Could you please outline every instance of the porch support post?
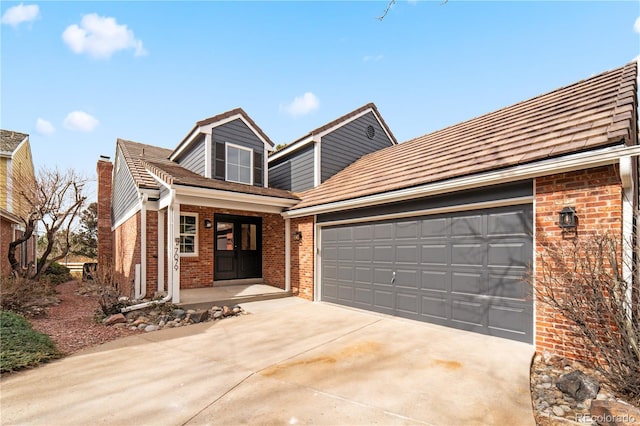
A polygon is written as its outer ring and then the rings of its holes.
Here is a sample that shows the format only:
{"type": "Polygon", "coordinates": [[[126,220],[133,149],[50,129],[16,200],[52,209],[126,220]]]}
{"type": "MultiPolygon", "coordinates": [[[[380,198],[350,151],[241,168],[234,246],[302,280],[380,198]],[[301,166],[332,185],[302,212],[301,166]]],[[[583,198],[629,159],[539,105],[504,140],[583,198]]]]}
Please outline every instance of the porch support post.
{"type": "Polygon", "coordinates": [[[179,234],[180,218],[180,204],[175,199],[175,190],[172,190],[171,202],[168,208],[167,233],[167,250],[170,270],[168,274],[170,291],[172,295],[172,303],[180,303],[180,238],[179,234]]]}
{"type": "Polygon", "coordinates": [[[290,219],[286,217],[285,222],[285,291],[291,291],[291,240],[290,219]]]}
{"type": "Polygon", "coordinates": [[[158,293],[164,292],[165,259],[165,255],[164,228],[165,224],[164,215],[165,210],[158,210],[157,213],[158,217],[157,234],[157,240],[158,244],[157,251],[158,260],[157,265],[157,289],[158,293]]]}

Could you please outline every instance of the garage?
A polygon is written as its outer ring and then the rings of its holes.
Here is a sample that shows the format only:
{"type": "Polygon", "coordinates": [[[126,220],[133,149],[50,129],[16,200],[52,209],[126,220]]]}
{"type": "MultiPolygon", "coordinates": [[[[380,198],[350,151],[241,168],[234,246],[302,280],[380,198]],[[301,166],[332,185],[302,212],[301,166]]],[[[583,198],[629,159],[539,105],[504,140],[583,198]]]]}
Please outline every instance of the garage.
{"type": "Polygon", "coordinates": [[[533,304],[528,285],[522,281],[532,261],[532,204],[526,204],[372,221],[367,219],[336,221],[320,224],[320,300],[441,325],[529,343],[533,343],[533,304]]]}

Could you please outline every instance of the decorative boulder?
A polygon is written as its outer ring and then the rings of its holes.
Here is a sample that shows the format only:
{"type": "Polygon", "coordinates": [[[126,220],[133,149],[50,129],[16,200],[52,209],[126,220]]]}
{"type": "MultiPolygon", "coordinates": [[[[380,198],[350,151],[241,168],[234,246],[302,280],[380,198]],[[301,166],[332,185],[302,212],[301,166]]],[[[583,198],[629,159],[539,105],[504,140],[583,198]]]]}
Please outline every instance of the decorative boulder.
{"type": "Polygon", "coordinates": [[[121,313],[117,314],[115,314],[108,317],[103,320],[103,324],[108,326],[120,323],[126,323],[127,321],[126,317],[121,313]]]}
{"type": "Polygon", "coordinates": [[[594,378],[586,375],[578,370],[564,375],[559,378],[556,384],[558,389],[576,400],[581,402],[587,399],[592,399],[597,396],[599,389],[599,382],[594,378]]]}
{"type": "Polygon", "coordinates": [[[205,321],[209,318],[209,311],[207,310],[201,310],[190,314],[190,318],[193,323],[199,323],[205,321]]]}
{"type": "Polygon", "coordinates": [[[590,412],[591,417],[598,425],[625,426],[640,426],[640,409],[624,403],[615,401],[594,400],[591,405],[590,412]]]}

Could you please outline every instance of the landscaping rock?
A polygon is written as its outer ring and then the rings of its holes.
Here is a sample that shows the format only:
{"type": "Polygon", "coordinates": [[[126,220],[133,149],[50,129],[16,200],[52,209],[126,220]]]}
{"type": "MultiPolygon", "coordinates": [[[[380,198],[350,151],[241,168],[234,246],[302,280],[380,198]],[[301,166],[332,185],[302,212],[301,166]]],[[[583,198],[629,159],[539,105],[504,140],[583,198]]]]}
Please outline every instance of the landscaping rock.
{"type": "Polygon", "coordinates": [[[233,315],[233,311],[228,306],[224,306],[222,312],[225,317],[233,315]]]}
{"type": "Polygon", "coordinates": [[[599,382],[594,378],[586,375],[578,370],[564,375],[559,378],[556,384],[557,388],[574,399],[581,402],[587,399],[592,399],[597,396],[599,389],[599,382]]]}
{"type": "Polygon", "coordinates": [[[215,311],[212,316],[214,320],[215,319],[219,319],[223,317],[223,314],[221,310],[219,311],[215,311]]]}
{"type": "Polygon", "coordinates": [[[144,328],[145,332],[149,332],[158,330],[159,328],[159,326],[154,324],[150,325],[148,325],[144,328]]]}
{"type": "Polygon", "coordinates": [[[555,416],[562,417],[565,415],[565,411],[559,406],[554,406],[552,409],[552,411],[555,416]]]}
{"type": "Polygon", "coordinates": [[[144,316],[140,316],[132,323],[134,326],[138,326],[142,324],[147,324],[151,322],[152,321],[148,318],[144,316]]]}
{"type": "Polygon", "coordinates": [[[103,324],[107,325],[108,326],[120,323],[125,323],[128,321],[127,320],[123,314],[119,313],[120,314],[115,314],[108,317],[103,320],[103,324]]]}
{"type": "Polygon", "coordinates": [[[186,314],[186,313],[184,310],[180,309],[175,309],[170,313],[176,318],[181,319],[185,318],[186,314]]]}
{"type": "Polygon", "coordinates": [[[618,401],[612,401],[594,400],[591,405],[590,412],[591,417],[598,425],[615,426],[640,426],[640,409],[618,401]]]}
{"type": "Polygon", "coordinates": [[[205,321],[209,318],[209,311],[207,310],[203,310],[201,311],[197,311],[193,313],[190,314],[190,318],[193,323],[199,323],[205,321]]]}

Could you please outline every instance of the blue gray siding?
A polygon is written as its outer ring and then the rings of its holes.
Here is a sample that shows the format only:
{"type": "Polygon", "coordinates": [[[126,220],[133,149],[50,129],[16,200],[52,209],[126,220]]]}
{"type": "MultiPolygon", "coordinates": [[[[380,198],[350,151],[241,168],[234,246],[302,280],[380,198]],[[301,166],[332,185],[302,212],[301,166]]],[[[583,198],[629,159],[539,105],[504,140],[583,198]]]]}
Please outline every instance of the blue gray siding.
{"type": "MultiPolygon", "coordinates": [[[[229,143],[253,149],[254,153],[260,153],[263,160],[266,154],[264,144],[248,126],[241,119],[237,119],[212,129],[212,159],[211,164],[213,165],[212,176],[224,176],[224,171],[215,169],[223,167],[224,161],[216,161],[216,143],[229,143]]],[[[256,181],[255,175],[253,180],[256,181]]],[[[263,185],[261,180],[260,186],[263,185]]]]}
{"type": "Polygon", "coordinates": [[[269,165],[269,185],[272,187],[296,192],[300,192],[314,187],[314,144],[312,143],[307,146],[269,165]]]}
{"type": "Polygon", "coordinates": [[[137,188],[121,152],[118,150],[116,162],[119,166],[115,172],[113,185],[112,202],[112,220],[114,224],[119,220],[138,203],[139,199],[137,188]]]}
{"type": "Polygon", "coordinates": [[[364,155],[371,152],[393,145],[393,142],[389,139],[372,112],[370,112],[322,137],[321,144],[321,182],[323,182],[364,155]],[[372,140],[367,137],[367,128],[370,124],[375,130],[375,135],[372,140]]]}
{"type": "Polygon", "coordinates": [[[176,161],[179,164],[183,167],[202,176],[205,176],[205,139],[203,134],[199,139],[192,144],[176,161]]]}

